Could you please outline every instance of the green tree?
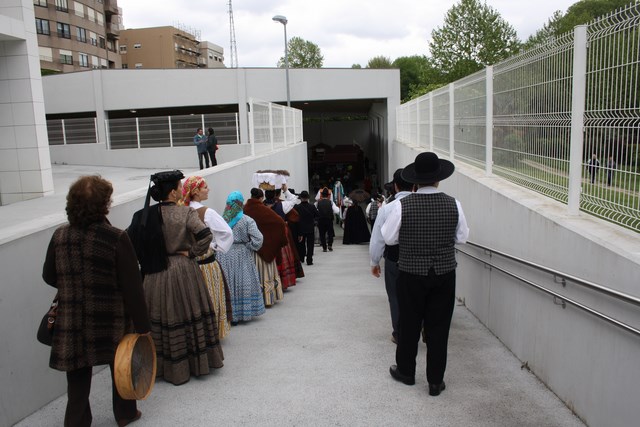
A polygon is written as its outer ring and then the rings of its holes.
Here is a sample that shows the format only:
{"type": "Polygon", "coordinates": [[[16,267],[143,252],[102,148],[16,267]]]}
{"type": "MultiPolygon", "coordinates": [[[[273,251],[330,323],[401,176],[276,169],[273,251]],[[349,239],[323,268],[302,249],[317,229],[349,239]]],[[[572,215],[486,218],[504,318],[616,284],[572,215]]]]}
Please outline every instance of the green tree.
{"type": "Polygon", "coordinates": [[[450,81],[458,79],[509,57],[519,50],[520,43],[515,30],[509,23],[504,20],[496,10],[479,0],[461,0],[449,10],[445,17],[444,24],[432,31],[432,39],[429,45],[431,55],[436,66],[446,73],[450,81]]]}
{"type": "MultiPolygon", "coordinates": [[[[322,68],[324,59],[319,46],[312,42],[305,40],[300,37],[292,37],[288,43],[288,52],[289,68],[322,68]]],[[[285,58],[281,57],[278,62],[277,66],[281,68],[285,67],[285,58]]]]}
{"type": "Polygon", "coordinates": [[[378,56],[371,58],[368,62],[366,68],[377,69],[386,69],[393,68],[391,61],[388,57],[382,56],[378,56]]]}
{"type": "Polygon", "coordinates": [[[363,67],[359,64],[354,64],[350,67],[353,69],[360,69],[363,67]]]}
{"type": "Polygon", "coordinates": [[[575,26],[585,24],[595,19],[620,8],[627,6],[632,1],[628,0],[580,0],[569,7],[566,13],[557,10],[542,28],[528,38],[524,46],[525,48],[529,48],[539,44],[546,43],[564,34],[573,30],[575,26]]]}
{"type": "Polygon", "coordinates": [[[434,65],[431,59],[422,55],[413,55],[415,56],[399,57],[393,61],[392,66],[400,69],[400,84],[401,98],[403,102],[414,98],[416,93],[420,93],[422,88],[431,87],[434,83],[438,87],[445,83],[443,74],[434,65]]]}

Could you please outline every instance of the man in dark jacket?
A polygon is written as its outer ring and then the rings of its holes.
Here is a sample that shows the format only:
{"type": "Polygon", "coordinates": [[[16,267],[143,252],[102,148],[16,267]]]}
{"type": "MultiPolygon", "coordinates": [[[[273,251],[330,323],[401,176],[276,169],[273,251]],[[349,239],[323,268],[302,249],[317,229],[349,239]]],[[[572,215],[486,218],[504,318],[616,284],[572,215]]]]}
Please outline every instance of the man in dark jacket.
{"type": "Polygon", "coordinates": [[[329,190],[325,187],[321,192],[321,196],[316,205],[319,213],[318,224],[318,228],[320,237],[320,241],[323,248],[323,252],[326,252],[328,246],[329,251],[333,251],[332,246],[335,235],[333,227],[333,221],[334,215],[339,213],[339,208],[332,202],[329,190]]]}
{"type": "Polygon", "coordinates": [[[306,191],[302,191],[299,196],[301,203],[295,206],[294,209],[298,212],[300,219],[297,225],[297,248],[301,262],[304,262],[306,256],[307,265],[313,265],[314,241],[314,228],[319,216],[317,208],[313,205],[309,203],[309,193],[306,191]]]}

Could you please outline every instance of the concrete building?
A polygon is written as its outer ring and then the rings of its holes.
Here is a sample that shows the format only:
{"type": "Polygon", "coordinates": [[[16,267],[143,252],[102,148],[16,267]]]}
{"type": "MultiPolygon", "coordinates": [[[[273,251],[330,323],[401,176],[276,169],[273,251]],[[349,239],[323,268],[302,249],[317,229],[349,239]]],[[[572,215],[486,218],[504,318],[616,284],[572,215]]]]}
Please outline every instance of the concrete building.
{"type": "Polygon", "coordinates": [[[118,40],[121,27],[121,13],[115,0],[34,0],[35,18],[35,27],[39,49],[40,65],[44,74],[79,71],[102,68],[121,68],[120,56],[118,52],[118,40]]]}
{"type": "Polygon", "coordinates": [[[121,34],[119,51],[122,59],[122,68],[169,69],[198,68],[216,68],[223,67],[222,61],[223,59],[222,48],[207,41],[205,46],[200,41],[199,31],[171,26],[122,30],[121,34]]]}
{"type": "Polygon", "coordinates": [[[39,61],[38,42],[34,20],[34,6],[30,0],[3,0],[0,6],[0,205],[5,205],[50,194],[53,192],[53,183],[46,124],[43,92],[39,61]]]}

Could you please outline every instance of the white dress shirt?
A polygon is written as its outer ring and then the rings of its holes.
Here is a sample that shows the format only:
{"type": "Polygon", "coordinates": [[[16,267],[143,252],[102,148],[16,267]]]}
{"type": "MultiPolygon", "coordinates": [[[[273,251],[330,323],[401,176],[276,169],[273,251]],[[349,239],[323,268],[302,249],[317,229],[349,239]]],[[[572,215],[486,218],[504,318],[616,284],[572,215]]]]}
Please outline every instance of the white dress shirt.
{"type": "Polygon", "coordinates": [[[371,235],[369,248],[370,260],[370,266],[374,267],[379,265],[380,261],[384,254],[385,244],[381,231],[382,226],[387,221],[389,209],[397,203],[399,204],[399,200],[412,193],[408,191],[401,191],[396,194],[394,199],[391,203],[386,203],[379,209],[371,235]]]}
{"type": "MultiPolygon", "coordinates": [[[[392,203],[388,209],[388,216],[384,224],[381,229],[381,233],[386,244],[389,245],[394,245],[398,244],[399,238],[399,234],[401,223],[402,209],[400,203],[392,203]]],[[[456,204],[458,211],[458,221],[456,229],[455,243],[464,243],[467,241],[469,234],[469,230],[463,210],[458,200],[456,199],[456,204]]],[[[442,192],[435,187],[421,187],[415,192],[421,194],[432,194],[438,193],[442,192]]]]}
{"type": "MultiPolygon", "coordinates": [[[[225,253],[231,248],[234,239],[232,230],[227,223],[217,212],[212,209],[207,207],[204,217],[204,221],[211,231],[213,235],[213,239],[210,245],[211,248],[218,252],[225,253]]],[[[191,201],[189,207],[196,209],[203,207],[204,205],[196,201],[191,201]]]]}
{"type": "Polygon", "coordinates": [[[289,213],[293,207],[301,202],[299,198],[296,196],[290,193],[291,192],[287,189],[288,190],[282,192],[281,195],[285,198],[281,201],[283,209],[285,215],[289,213]]]}

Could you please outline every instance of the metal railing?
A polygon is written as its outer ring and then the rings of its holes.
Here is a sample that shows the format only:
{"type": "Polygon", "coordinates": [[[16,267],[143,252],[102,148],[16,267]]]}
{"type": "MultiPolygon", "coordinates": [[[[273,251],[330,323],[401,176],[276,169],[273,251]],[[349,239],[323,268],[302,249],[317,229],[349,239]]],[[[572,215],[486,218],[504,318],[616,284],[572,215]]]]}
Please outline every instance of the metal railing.
{"type": "MultiPolygon", "coordinates": [[[[640,299],[631,295],[561,272],[493,249],[485,246],[470,242],[465,243],[482,250],[490,256],[496,255],[509,260],[517,262],[517,263],[549,274],[553,276],[554,280],[561,279],[562,286],[566,286],[567,281],[580,286],[597,292],[628,304],[640,307],[640,299]]],[[[575,300],[543,286],[463,250],[460,246],[456,246],[456,251],[485,265],[547,294],[553,296],[555,304],[556,302],[564,308],[568,304],[597,317],[639,337],[640,335],[640,329],[627,324],[575,300]]]]}
{"type": "Polygon", "coordinates": [[[252,98],[249,101],[249,124],[250,139],[252,142],[252,150],[267,151],[299,143],[303,141],[303,130],[302,111],[300,110],[252,98]]]}
{"type": "Polygon", "coordinates": [[[397,110],[397,140],[410,146],[438,152],[451,158],[467,163],[566,204],[570,213],[574,214],[581,210],[640,232],[640,63],[638,55],[640,48],[640,4],[634,3],[553,40],[400,106],[397,110]]]}

